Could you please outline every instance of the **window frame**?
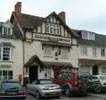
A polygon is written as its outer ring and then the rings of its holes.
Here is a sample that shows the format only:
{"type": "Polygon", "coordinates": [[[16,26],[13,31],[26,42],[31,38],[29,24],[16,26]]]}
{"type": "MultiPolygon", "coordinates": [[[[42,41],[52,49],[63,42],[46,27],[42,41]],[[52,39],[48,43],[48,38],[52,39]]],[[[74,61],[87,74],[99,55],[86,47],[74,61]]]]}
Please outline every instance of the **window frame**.
{"type": "Polygon", "coordinates": [[[61,58],[64,59],[69,59],[69,48],[67,47],[61,47],[61,58]]]}
{"type": "Polygon", "coordinates": [[[101,48],[101,56],[104,57],[105,57],[105,48],[101,48]]]}
{"type": "Polygon", "coordinates": [[[45,32],[51,34],[60,35],[61,30],[60,26],[61,27],[59,24],[53,23],[46,23],[46,25],[45,29],[46,27],[45,32]]]}
{"type": "Polygon", "coordinates": [[[10,46],[2,46],[4,45],[0,46],[1,51],[0,54],[1,58],[0,61],[10,61],[12,60],[12,47],[10,46]],[[9,51],[6,51],[6,56],[7,54],[10,56],[7,56],[9,57],[4,60],[4,48],[8,48],[9,50],[9,51]],[[8,52],[9,52],[9,54],[7,53],[8,52]],[[6,59],[7,59],[8,60],[6,60],[6,59]]]}
{"type": "Polygon", "coordinates": [[[94,47],[92,49],[92,55],[96,57],[97,55],[97,49],[98,48],[94,47]]]}
{"type": "Polygon", "coordinates": [[[88,54],[88,50],[86,46],[81,46],[80,50],[81,48],[81,55],[83,56],[87,56],[88,54]]]}
{"type": "Polygon", "coordinates": [[[9,79],[13,79],[13,70],[0,70],[0,80],[2,78],[9,79]],[[11,76],[10,74],[9,76],[9,72],[12,72],[11,76]],[[5,72],[7,73],[2,73],[5,72]]]}
{"type": "Polygon", "coordinates": [[[44,57],[52,57],[53,55],[53,50],[52,46],[44,45],[43,47],[44,53],[44,57]],[[49,51],[50,51],[50,52],[49,53],[49,51]]]}

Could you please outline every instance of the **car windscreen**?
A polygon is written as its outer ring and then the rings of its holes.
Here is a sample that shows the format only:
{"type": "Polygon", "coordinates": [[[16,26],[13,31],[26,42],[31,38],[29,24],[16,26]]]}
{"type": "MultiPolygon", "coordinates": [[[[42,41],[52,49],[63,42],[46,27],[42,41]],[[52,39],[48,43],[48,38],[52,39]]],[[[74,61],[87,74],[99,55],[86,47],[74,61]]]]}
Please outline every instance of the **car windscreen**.
{"type": "Polygon", "coordinates": [[[16,82],[3,82],[2,85],[3,88],[6,89],[11,89],[15,88],[16,89],[20,89],[21,87],[20,83],[16,82]]]}
{"type": "Polygon", "coordinates": [[[106,75],[104,75],[99,77],[101,78],[99,79],[106,80],[106,75]]]}
{"type": "Polygon", "coordinates": [[[48,80],[40,80],[40,84],[52,84],[52,81],[48,80]]]}

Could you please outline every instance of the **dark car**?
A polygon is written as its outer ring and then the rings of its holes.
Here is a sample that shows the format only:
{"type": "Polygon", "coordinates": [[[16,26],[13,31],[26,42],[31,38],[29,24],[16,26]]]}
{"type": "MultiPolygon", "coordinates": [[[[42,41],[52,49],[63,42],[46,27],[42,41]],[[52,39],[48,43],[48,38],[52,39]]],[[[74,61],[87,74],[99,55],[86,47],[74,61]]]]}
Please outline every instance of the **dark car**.
{"type": "Polygon", "coordinates": [[[24,100],[26,97],[26,91],[21,85],[18,81],[12,80],[2,80],[4,81],[0,81],[0,100],[6,100],[4,99],[9,100],[7,99],[12,100],[24,100]]]}

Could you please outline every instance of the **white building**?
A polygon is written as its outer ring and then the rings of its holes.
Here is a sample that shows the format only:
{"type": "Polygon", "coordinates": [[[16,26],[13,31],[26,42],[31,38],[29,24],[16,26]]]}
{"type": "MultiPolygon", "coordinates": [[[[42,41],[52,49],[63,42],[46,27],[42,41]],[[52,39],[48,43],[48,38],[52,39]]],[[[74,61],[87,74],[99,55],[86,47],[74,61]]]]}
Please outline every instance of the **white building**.
{"type": "Polygon", "coordinates": [[[105,35],[101,35],[93,32],[81,30],[77,31],[80,36],[78,43],[79,41],[79,62],[80,70],[83,72],[90,72],[92,74],[106,73],[106,37],[105,35]]]}
{"type": "MultiPolygon", "coordinates": [[[[72,32],[70,28],[67,26],[64,12],[57,14],[54,12],[49,15],[46,17],[40,17],[27,14],[23,14],[21,11],[21,2],[17,2],[17,3],[15,6],[15,10],[12,14],[11,17],[11,22],[13,25],[16,32],[19,32],[18,35],[21,34],[22,40],[22,44],[19,44],[23,46],[23,47],[18,49],[18,50],[23,48],[23,56],[21,59],[23,58],[24,66],[25,70],[24,75],[28,75],[31,81],[35,80],[37,78],[53,78],[54,76],[54,70],[60,69],[60,68],[64,69],[68,67],[77,67],[78,65],[78,45],[77,41],[78,35],[74,32],[72,32]]],[[[18,62],[22,64],[21,60],[18,62]]],[[[17,67],[16,71],[18,69],[17,67]]]]}
{"type": "Polygon", "coordinates": [[[20,76],[20,79],[23,73],[23,59],[22,55],[23,57],[22,50],[22,42],[19,37],[17,37],[15,33],[14,34],[13,30],[14,32],[12,24],[8,21],[5,22],[1,22],[0,25],[0,79],[5,77],[7,79],[19,79],[20,76]]]}

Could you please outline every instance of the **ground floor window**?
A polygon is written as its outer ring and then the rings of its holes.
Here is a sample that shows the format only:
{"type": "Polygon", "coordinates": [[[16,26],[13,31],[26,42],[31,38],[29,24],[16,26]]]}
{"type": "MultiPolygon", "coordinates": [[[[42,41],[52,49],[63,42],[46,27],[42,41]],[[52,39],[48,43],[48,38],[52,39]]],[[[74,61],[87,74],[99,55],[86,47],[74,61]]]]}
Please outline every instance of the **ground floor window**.
{"type": "Polygon", "coordinates": [[[13,71],[9,70],[10,71],[6,70],[0,70],[0,79],[4,78],[5,79],[13,79],[13,71]]]}

